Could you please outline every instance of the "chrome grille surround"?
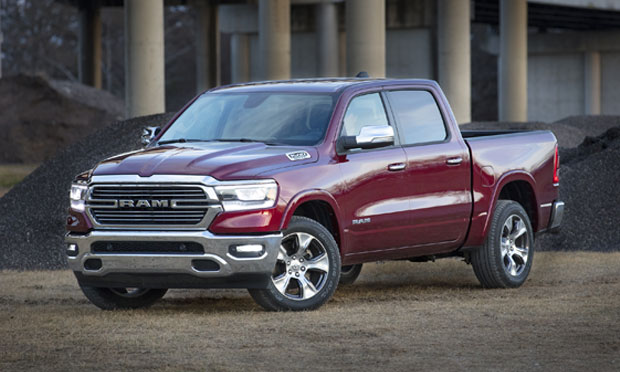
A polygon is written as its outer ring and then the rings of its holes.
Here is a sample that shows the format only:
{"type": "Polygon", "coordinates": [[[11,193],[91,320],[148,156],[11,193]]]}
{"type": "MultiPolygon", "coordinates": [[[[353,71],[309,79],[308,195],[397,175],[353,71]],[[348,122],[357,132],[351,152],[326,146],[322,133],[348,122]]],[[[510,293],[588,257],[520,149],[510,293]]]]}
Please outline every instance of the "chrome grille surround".
{"type": "Polygon", "coordinates": [[[206,229],[212,221],[222,210],[219,200],[212,187],[205,185],[214,181],[212,177],[163,175],[147,177],[120,175],[118,176],[93,176],[90,183],[86,199],[86,212],[94,227],[98,229],[122,229],[157,230],[161,229],[196,230],[206,229]],[[126,203],[130,201],[147,201],[148,207],[119,206],[119,201],[126,203]]]}

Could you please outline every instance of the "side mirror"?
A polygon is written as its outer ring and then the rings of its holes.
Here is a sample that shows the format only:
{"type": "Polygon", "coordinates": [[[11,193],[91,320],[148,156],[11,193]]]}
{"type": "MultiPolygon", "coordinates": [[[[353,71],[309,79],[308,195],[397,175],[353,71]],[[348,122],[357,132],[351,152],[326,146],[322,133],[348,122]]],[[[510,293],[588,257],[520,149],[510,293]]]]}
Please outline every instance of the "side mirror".
{"type": "Polygon", "coordinates": [[[142,145],[146,146],[150,144],[154,138],[158,135],[161,130],[161,128],[159,127],[153,126],[143,127],[142,137],[141,135],[141,141],[142,145]]]}
{"type": "Polygon", "coordinates": [[[393,127],[386,125],[381,125],[377,126],[366,126],[361,128],[360,133],[356,136],[347,136],[341,137],[339,141],[341,148],[346,150],[355,148],[368,149],[377,148],[392,145],[394,144],[394,132],[393,127]]]}

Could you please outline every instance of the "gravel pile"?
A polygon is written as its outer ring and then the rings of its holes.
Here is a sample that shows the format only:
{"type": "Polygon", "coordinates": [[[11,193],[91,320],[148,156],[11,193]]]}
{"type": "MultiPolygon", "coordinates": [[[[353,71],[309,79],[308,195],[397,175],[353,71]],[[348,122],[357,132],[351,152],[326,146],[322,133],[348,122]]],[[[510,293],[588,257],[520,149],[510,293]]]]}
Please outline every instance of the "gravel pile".
{"type": "Polygon", "coordinates": [[[49,82],[40,77],[21,75],[0,78],[0,163],[39,163],[51,157],[59,148],[63,148],[104,126],[121,118],[124,110],[123,102],[110,93],[77,83],[58,81],[49,82]]]}
{"type": "Polygon", "coordinates": [[[620,126],[608,130],[597,138],[589,137],[578,147],[574,149],[566,149],[561,153],[560,184],[560,197],[566,204],[564,219],[560,232],[555,234],[542,234],[536,244],[538,250],[566,250],[615,251],[620,250],[620,217],[617,207],[620,203],[620,194],[617,188],[620,183],[620,126]]]}
{"type": "Polygon", "coordinates": [[[149,125],[162,126],[171,118],[173,114],[163,114],[137,118],[112,124],[102,129],[61,151],[48,161],[43,164],[0,199],[0,269],[45,269],[66,267],[63,249],[64,226],[68,204],[68,191],[74,176],[83,171],[91,168],[98,162],[107,157],[140,148],[140,136],[142,127],[149,125]]]}

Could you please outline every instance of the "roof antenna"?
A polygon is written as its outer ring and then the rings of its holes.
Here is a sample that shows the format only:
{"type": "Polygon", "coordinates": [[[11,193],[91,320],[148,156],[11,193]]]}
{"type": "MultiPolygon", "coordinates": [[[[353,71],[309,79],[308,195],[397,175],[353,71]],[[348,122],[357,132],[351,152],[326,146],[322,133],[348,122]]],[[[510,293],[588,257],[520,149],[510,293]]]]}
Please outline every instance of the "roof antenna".
{"type": "Polygon", "coordinates": [[[361,71],[354,77],[359,78],[368,78],[370,77],[368,73],[369,72],[363,71],[361,71]]]}

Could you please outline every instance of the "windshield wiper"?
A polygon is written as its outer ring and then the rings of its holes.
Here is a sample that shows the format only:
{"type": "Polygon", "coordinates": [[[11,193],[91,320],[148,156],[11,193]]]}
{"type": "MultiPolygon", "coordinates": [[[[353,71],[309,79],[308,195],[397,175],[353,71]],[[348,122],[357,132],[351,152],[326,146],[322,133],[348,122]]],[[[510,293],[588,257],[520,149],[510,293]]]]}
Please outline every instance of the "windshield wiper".
{"type": "Polygon", "coordinates": [[[161,141],[158,142],[159,145],[174,143],[178,143],[195,142],[208,142],[211,140],[195,139],[191,139],[179,138],[177,139],[173,139],[169,140],[161,141]]]}

